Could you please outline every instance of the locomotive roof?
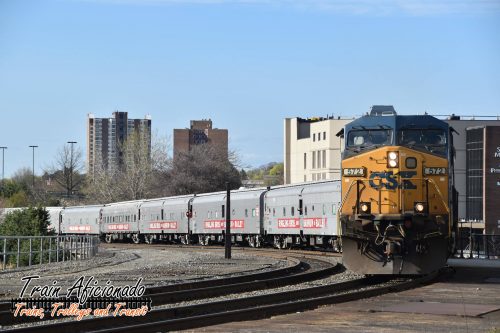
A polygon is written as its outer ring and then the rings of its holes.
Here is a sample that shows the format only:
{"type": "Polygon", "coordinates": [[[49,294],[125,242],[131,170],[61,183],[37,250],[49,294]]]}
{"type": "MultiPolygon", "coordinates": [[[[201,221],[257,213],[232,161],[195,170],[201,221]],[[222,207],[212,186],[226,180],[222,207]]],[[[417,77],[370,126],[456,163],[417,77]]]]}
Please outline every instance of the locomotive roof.
{"type": "Polygon", "coordinates": [[[392,129],[415,128],[421,129],[423,128],[448,130],[449,126],[447,123],[432,116],[428,115],[403,115],[377,116],[367,115],[348,123],[345,127],[346,131],[360,129],[392,129]]]}

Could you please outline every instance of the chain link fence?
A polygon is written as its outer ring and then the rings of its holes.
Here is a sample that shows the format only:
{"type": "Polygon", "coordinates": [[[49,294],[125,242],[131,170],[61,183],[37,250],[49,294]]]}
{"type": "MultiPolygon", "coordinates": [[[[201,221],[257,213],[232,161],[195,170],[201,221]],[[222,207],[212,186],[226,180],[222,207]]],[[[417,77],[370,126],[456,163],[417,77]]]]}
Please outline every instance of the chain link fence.
{"type": "Polygon", "coordinates": [[[98,251],[99,240],[99,236],[81,235],[75,235],[71,236],[0,236],[0,261],[2,270],[21,267],[25,266],[40,265],[48,263],[64,261],[81,260],[87,259],[95,256],[98,251]]]}

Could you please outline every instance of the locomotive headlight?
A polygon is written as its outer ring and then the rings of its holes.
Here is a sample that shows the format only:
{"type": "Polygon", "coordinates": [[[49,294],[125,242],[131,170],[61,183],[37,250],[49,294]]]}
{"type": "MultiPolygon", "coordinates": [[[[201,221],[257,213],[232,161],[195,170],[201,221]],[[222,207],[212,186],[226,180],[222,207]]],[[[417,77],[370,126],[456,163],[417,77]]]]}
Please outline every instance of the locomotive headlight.
{"type": "Polygon", "coordinates": [[[424,202],[416,202],[414,206],[414,209],[416,213],[420,213],[420,214],[425,212],[426,208],[426,203],[424,202]]]}
{"type": "Polygon", "coordinates": [[[392,151],[387,153],[387,167],[394,168],[398,167],[399,161],[399,156],[398,152],[397,152],[392,151]]]}
{"type": "Polygon", "coordinates": [[[369,202],[361,202],[359,206],[360,209],[362,213],[367,214],[369,214],[371,211],[371,203],[369,202]]]}

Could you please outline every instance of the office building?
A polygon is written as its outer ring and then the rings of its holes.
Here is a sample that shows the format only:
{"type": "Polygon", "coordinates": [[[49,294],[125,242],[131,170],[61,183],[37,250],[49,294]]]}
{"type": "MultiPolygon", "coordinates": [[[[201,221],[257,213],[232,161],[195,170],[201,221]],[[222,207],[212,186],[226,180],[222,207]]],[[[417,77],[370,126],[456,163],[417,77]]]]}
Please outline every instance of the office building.
{"type": "Polygon", "coordinates": [[[228,129],[222,129],[212,128],[212,119],[204,120],[190,120],[190,128],[182,129],[174,129],[173,141],[174,151],[174,157],[181,152],[189,152],[195,145],[206,144],[216,146],[224,150],[227,156],[228,148],[228,129]]]}
{"type": "Polygon", "coordinates": [[[289,184],[327,179],[340,179],[341,149],[343,140],[335,135],[347,124],[355,119],[341,119],[332,117],[322,118],[317,117],[308,119],[296,118],[286,118],[284,121],[284,183],[289,184]]]}

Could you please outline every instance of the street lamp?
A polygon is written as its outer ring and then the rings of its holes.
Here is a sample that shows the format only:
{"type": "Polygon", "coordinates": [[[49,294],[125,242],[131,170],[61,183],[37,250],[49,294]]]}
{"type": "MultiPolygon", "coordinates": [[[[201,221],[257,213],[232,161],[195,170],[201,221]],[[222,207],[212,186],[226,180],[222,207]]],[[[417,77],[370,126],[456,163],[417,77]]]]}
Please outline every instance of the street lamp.
{"type": "Polygon", "coordinates": [[[34,165],[34,154],[35,148],[39,148],[38,147],[37,145],[30,145],[29,147],[33,149],[33,173],[32,184],[34,189],[35,180],[34,165]]]}
{"type": "Polygon", "coordinates": [[[5,149],[9,148],[5,146],[1,146],[0,149],[2,149],[2,183],[4,179],[4,153],[5,149]]]}
{"type": "Polygon", "coordinates": [[[68,142],[71,146],[70,165],[70,186],[68,189],[68,195],[69,197],[71,193],[73,188],[73,145],[77,143],[78,142],[72,141],[68,141],[67,144],[68,142]]]}

